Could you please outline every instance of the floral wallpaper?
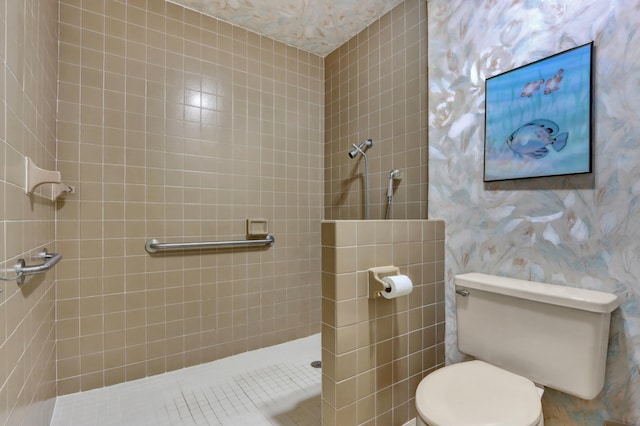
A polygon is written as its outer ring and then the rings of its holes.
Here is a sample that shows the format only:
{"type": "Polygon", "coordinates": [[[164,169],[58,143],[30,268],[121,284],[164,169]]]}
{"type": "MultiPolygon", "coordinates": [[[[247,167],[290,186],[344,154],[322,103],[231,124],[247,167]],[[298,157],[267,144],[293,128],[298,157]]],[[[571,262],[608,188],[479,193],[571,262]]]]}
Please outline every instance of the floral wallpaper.
{"type": "Polygon", "coordinates": [[[349,0],[172,0],[170,1],[223,20],[287,44],[324,57],[397,5],[403,0],[369,0],[365,1],[349,0]]]}
{"type": "Polygon", "coordinates": [[[448,362],[460,361],[463,357],[456,349],[453,275],[464,272],[477,271],[612,292],[619,296],[622,305],[613,314],[605,388],[595,400],[586,401],[548,389],[542,399],[547,425],[602,425],[605,419],[640,425],[640,183],[640,98],[637,94],[640,72],[640,0],[428,0],[429,65],[429,217],[446,220],[447,333],[446,338],[448,362]],[[499,182],[483,184],[484,99],[486,78],[593,40],[595,44],[593,174],[499,182]]]}

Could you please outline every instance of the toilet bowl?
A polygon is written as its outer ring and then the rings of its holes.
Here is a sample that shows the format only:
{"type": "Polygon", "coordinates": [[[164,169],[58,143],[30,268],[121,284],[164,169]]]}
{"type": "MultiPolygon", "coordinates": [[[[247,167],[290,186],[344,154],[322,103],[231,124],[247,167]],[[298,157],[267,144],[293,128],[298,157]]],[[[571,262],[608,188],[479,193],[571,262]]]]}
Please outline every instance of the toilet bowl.
{"type": "Polygon", "coordinates": [[[417,426],[479,425],[544,426],[540,397],[543,391],[527,378],[514,374],[481,361],[476,360],[451,365],[435,371],[420,382],[416,392],[416,406],[418,413],[417,426]]]}
{"type": "Polygon", "coordinates": [[[446,366],[424,377],[416,389],[417,426],[543,426],[544,418],[541,403],[542,389],[535,384],[555,389],[585,399],[593,399],[603,389],[611,312],[620,305],[616,296],[608,293],[475,273],[455,276],[457,335],[457,346],[460,351],[477,359],[446,366]]]}

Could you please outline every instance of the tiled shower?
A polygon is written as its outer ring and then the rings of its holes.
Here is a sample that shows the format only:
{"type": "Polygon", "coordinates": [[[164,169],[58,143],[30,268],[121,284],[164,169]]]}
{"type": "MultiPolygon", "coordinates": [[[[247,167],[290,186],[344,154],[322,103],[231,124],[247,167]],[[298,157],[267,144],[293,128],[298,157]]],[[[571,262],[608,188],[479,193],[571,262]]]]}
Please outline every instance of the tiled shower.
{"type": "Polygon", "coordinates": [[[4,165],[0,181],[2,195],[0,260],[8,271],[19,257],[28,258],[44,247],[64,255],[54,272],[32,278],[22,288],[10,281],[1,283],[0,372],[0,423],[48,424],[56,395],[84,391],[170,371],[317,333],[321,331],[321,219],[358,219],[361,191],[358,163],[346,160],[349,143],[370,137],[377,141],[372,159],[372,217],[381,218],[388,171],[398,166],[406,175],[394,198],[393,219],[426,218],[426,3],[415,0],[405,1],[326,59],[161,0],[25,0],[0,0],[0,33],[4,36],[0,57],[0,160],[4,165]],[[266,218],[277,243],[272,248],[151,256],[144,249],[145,240],[239,239],[244,236],[245,218],[266,218]],[[43,168],[60,170],[66,183],[75,186],[75,192],[54,204],[41,193],[30,197],[23,194],[23,164],[27,155],[43,168]]]}
{"type": "Polygon", "coordinates": [[[58,169],[79,189],[77,197],[68,197],[57,211],[57,244],[66,259],[57,270],[57,358],[59,395],[169,371],[319,332],[320,308],[319,241],[322,195],[323,66],[320,58],[168,2],[141,1],[60,2],[60,63],[58,113],[58,169]],[[188,241],[200,238],[227,240],[244,238],[246,218],[265,218],[277,242],[273,248],[151,256],[144,250],[145,240],[188,241]]]}

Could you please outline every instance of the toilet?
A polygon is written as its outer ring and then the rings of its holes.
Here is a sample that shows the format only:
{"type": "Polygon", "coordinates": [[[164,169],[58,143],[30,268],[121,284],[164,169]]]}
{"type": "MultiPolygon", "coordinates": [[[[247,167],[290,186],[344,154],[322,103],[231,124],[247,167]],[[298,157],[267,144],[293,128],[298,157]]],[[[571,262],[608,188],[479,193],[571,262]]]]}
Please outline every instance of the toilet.
{"type": "Polygon", "coordinates": [[[619,306],[617,296],[608,293],[476,273],[469,273],[455,276],[457,335],[458,350],[476,359],[447,366],[433,372],[421,380],[416,391],[417,426],[540,426],[544,424],[541,399],[545,386],[585,399],[594,399],[603,387],[604,381],[611,312],[619,306]]]}

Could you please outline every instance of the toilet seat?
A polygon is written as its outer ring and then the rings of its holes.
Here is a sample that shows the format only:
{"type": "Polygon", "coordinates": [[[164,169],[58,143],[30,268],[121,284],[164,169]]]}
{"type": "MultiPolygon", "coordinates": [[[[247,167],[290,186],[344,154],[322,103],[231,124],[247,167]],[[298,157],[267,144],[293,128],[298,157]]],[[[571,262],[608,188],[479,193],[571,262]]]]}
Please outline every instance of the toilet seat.
{"type": "Polygon", "coordinates": [[[435,371],[421,381],[416,392],[416,408],[423,420],[433,426],[488,426],[533,426],[539,424],[543,417],[540,397],[535,384],[526,378],[480,361],[476,360],[451,365],[435,371]]]}

